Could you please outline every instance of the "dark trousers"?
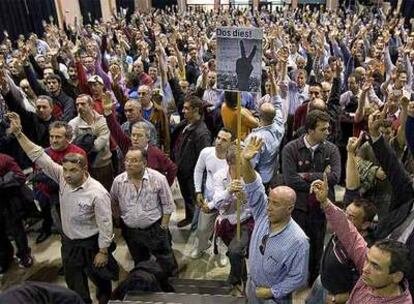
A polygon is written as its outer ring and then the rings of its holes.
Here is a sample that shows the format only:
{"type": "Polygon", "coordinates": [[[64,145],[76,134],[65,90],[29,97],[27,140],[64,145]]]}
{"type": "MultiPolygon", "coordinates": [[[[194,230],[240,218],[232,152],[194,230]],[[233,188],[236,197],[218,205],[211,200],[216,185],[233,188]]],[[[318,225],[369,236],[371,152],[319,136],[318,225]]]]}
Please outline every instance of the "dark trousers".
{"type": "Polygon", "coordinates": [[[61,249],[65,280],[68,288],[76,292],[83,300],[86,304],[91,304],[92,302],[88,285],[88,278],[96,285],[96,297],[98,300],[99,304],[106,304],[110,300],[112,289],[111,280],[102,278],[94,269],[91,261],[87,262],[87,259],[84,258],[82,263],[79,262],[79,258],[76,263],[64,257],[70,254],[70,250],[69,246],[65,246],[65,242],[63,240],[61,249]]]}
{"type": "Polygon", "coordinates": [[[46,232],[50,232],[54,222],[57,229],[61,234],[61,222],[60,215],[59,194],[57,193],[53,193],[51,194],[50,195],[49,202],[42,205],[41,208],[41,216],[43,219],[42,227],[42,231],[46,232]]]}
{"type": "Polygon", "coordinates": [[[5,197],[4,200],[0,204],[0,221],[3,221],[6,228],[7,234],[11,236],[14,240],[16,244],[17,249],[16,256],[21,259],[25,258],[31,254],[31,250],[28,244],[27,234],[21,217],[14,209],[12,204],[17,204],[18,197],[13,196],[9,198],[5,197]]]}
{"type": "Polygon", "coordinates": [[[320,269],[320,265],[322,258],[324,246],[324,240],[326,228],[326,220],[323,214],[318,210],[307,212],[298,209],[294,209],[292,216],[293,218],[303,230],[308,237],[309,237],[310,243],[309,270],[309,286],[311,286],[318,276],[320,269]]]}
{"type": "Polygon", "coordinates": [[[251,234],[253,229],[254,223],[252,219],[247,220],[240,225],[241,227],[240,240],[237,239],[236,225],[233,225],[226,219],[216,226],[217,232],[217,236],[219,236],[227,246],[228,250],[226,254],[229,258],[231,268],[227,282],[232,285],[240,284],[247,281],[247,274],[246,263],[245,258],[247,257],[250,239],[251,234]]]}
{"type": "Polygon", "coordinates": [[[121,221],[122,234],[127,244],[129,250],[136,266],[141,262],[150,259],[151,254],[155,256],[162,269],[170,276],[178,276],[178,265],[173,253],[168,230],[161,229],[160,220],[145,229],[135,228],[131,228],[127,226],[121,221]]]}
{"type": "Polygon", "coordinates": [[[114,176],[113,175],[113,171],[112,162],[108,165],[103,167],[97,168],[90,168],[90,175],[104,186],[106,190],[110,192],[114,176]]]}
{"type": "Polygon", "coordinates": [[[180,190],[184,200],[185,206],[185,218],[191,221],[193,219],[195,207],[195,197],[194,180],[192,176],[188,178],[184,178],[179,175],[177,175],[178,183],[179,181],[180,190]]]}
{"type": "Polygon", "coordinates": [[[0,218],[0,274],[5,272],[9,267],[13,259],[14,251],[13,247],[6,233],[6,230],[4,225],[4,221],[0,218]]]}

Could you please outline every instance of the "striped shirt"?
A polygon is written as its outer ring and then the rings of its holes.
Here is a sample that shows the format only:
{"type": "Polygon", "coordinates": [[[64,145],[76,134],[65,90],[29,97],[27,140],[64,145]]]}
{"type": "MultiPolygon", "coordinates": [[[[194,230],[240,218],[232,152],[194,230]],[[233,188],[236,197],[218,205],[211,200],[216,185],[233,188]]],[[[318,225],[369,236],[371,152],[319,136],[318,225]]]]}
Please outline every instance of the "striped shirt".
{"type": "Polygon", "coordinates": [[[303,88],[299,88],[296,83],[297,82],[290,81],[288,85],[288,93],[289,109],[288,111],[289,115],[294,115],[297,108],[305,101],[309,99],[309,85],[306,84],[303,88]]]}
{"type": "Polygon", "coordinates": [[[26,154],[46,175],[59,184],[59,191],[60,211],[62,223],[62,229],[65,236],[72,240],[85,239],[90,237],[99,233],[98,241],[100,249],[109,247],[112,241],[113,234],[112,219],[111,203],[109,194],[103,186],[97,181],[89,176],[84,183],[80,186],[73,188],[65,181],[63,174],[63,167],[52,160],[44,151],[41,147],[37,146],[33,150],[26,154]]]}
{"type": "MultiPolygon", "coordinates": [[[[283,299],[294,291],[301,287],[306,283],[308,271],[309,247],[309,242],[307,237],[303,231],[293,219],[280,231],[271,233],[270,228],[270,224],[266,210],[268,202],[264,187],[261,179],[259,174],[254,182],[245,185],[245,190],[248,197],[248,203],[251,208],[255,222],[255,226],[253,232],[250,243],[249,256],[250,284],[254,284],[249,288],[254,291],[256,287],[264,287],[271,288],[273,296],[273,304],[277,300],[283,299]],[[261,253],[260,246],[265,243],[264,254],[261,253]],[[268,234],[267,242],[263,241],[268,234]]],[[[261,302],[253,294],[249,294],[249,303],[257,303],[261,302]]]]}
{"type": "MultiPolygon", "coordinates": [[[[327,220],[343,246],[346,250],[348,255],[352,260],[359,273],[362,273],[363,268],[368,250],[367,243],[354,226],[347,218],[343,211],[331,203],[329,203],[325,210],[327,220]]],[[[404,291],[399,295],[389,297],[375,296],[373,288],[366,285],[361,278],[357,282],[352,291],[349,299],[347,303],[352,304],[381,304],[385,303],[398,304],[409,304],[413,303],[408,287],[407,281],[404,281],[404,291]]]]}
{"type": "Polygon", "coordinates": [[[284,124],[282,110],[282,102],[280,96],[271,97],[275,107],[276,113],[274,118],[272,124],[253,129],[252,131],[246,140],[247,143],[252,136],[260,137],[263,141],[263,145],[260,152],[253,158],[254,166],[261,176],[264,183],[269,183],[275,170],[280,146],[284,133],[284,124]]]}
{"type": "MultiPolygon", "coordinates": [[[[226,219],[233,225],[237,224],[236,203],[236,196],[227,190],[232,180],[228,172],[227,167],[218,171],[214,176],[214,194],[213,198],[214,208],[218,209],[220,214],[219,221],[226,219]]],[[[240,222],[243,222],[251,217],[251,210],[247,204],[241,203],[240,208],[241,209],[240,222]]]]}
{"type": "Polygon", "coordinates": [[[119,175],[114,180],[111,190],[112,203],[116,211],[119,207],[120,216],[126,225],[131,228],[146,228],[158,221],[163,215],[171,214],[174,210],[173,196],[166,177],[157,171],[146,167],[140,186],[136,186],[130,181],[126,172],[119,175]]]}
{"type": "Polygon", "coordinates": [[[222,93],[222,91],[215,88],[209,88],[205,90],[203,95],[202,100],[207,102],[210,106],[215,106],[220,100],[222,93]]]}

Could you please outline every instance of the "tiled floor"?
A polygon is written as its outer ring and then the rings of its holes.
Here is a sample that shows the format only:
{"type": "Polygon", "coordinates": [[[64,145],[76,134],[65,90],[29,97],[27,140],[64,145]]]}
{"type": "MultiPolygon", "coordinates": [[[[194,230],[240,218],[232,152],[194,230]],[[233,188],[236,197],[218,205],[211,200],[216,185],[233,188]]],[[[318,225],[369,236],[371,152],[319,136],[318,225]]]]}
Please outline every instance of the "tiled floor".
{"type": "MultiPolygon", "coordinates": [[[[173,238],[173,249],[179,265],[181,278],[226,280],[229,269],[229,265],[223,268],[219,267],[215,256],[210,252],[204,255],[199,260],[194,260],[189,257],[191,250],[194,246],[195,238],[194,234],[190,234],[189,227],[180,230],[176,226],[176,222],[183,217],[182,200],[178,200],[177,211],[172,215],[170,228],[173,238]]],[[[35,265],[30,269],[25,270],[18,268],[15,263],[8,272],[1,277],[0,288],[3,290],[12,285],[14,285],[26,280],[43,281],[59,284],[65,286],[64,278],[58,275],[58,270],[60,266],[60,239],[56,234],[43,243],[39,245],[34,244],[35,233],[29,234],[32,251],[35,258],[35,265]]],[[[120,279],[125,278],[129,270],[133,269],[133,264],[125,243],[120,236],[120,232],[116,231],[117,248],[115,252],[115,256],[121,267],[120,279]]],[[[294,297],[294,303],[304,303],[304,299],[308,293],[308,290],[303,290],[296,293],[294,297]]],[[[337,192],[338,197],[342,197],[343,191],[339,188],[337,192]]],[[[90,283],[91,294],[94,294],[94,286],[90,283]]],[[[113,283],[116,287],[117,282],[113,283]]]]}

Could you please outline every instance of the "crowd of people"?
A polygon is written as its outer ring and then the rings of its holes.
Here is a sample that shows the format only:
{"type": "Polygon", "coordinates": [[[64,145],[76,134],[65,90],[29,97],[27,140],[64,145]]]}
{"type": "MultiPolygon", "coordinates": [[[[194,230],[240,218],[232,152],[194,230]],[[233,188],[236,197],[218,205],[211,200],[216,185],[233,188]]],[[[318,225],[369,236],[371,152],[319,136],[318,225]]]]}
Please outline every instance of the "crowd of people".
{"type": "Polygon", "coordinates": [[[43,37],[32,34],[12,42],[7,36],[0,45],[0,273],[6,272],[15,255],[10,240],[15,242],[17,263],[23,268],[30,268],[36,262],[31,253],[26,228],[29,219],[34,216],[42,222],[35,244],[43,243],[55,231],[61,236],[63,273],[68,290],[36,282],[4,292],[0,297],[0,303],[28,299],[36,293],[62,299],[65,293],[71,303],[92,303],[88,285],[88,277],[96,286],[98,303],[121,297],[130,288],[171,291],[167,278],[180,275],[172,247],[174,242],[169,231],[170,218],[175,209],[172,187],[177,180],[185,207],[184,218],[177,222],[177,228],[194,230],[197,241],[187,259],[199,259],[212,245],[222,265],[230,263],[228,279],[232,295],[245,296],[250,303],[292,303],[292,293],[303,288],[312,288],[306,303],[411,303],[414,290],[414,214],[413,163],[414,143],[414,35],[409,20],[400,17],[398,12],[380,7],[341,7],[333,11],[318,7],[284,8],[274,11],[230,8],[217,12],[198,9],[179,11],[174,8],[133,13],[128,19],[115,15],[108,21],[85,26],[45,24],[43,37]],[[262,65],[262,94],[217,90],[216,29],[221,26],[258,27],[264,31],[262,65]],[[119,266],[114,256],[114,229],[119,229],[136,266],[125,283],[113,291],[111,282],[119,278],[119,266]],[[241,130],[237,129],[238,97],[241,101],[241,130]],[[337,201],[340,187],[345,188],[345,196],[337,201]],[[235,141],[239,133],[242,141],[240,151],[235,141]],[[218,241],[224,243],[226,250],[220,253],[218,241]]]}

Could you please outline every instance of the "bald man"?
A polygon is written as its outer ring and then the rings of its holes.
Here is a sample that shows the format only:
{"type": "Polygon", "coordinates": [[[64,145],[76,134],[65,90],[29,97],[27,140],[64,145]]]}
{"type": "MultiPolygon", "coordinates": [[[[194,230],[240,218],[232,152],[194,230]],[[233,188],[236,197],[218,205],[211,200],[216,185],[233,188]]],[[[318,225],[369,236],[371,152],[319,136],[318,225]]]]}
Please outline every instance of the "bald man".
{"type": "Polygon", "coordinates": [[[266,191],[276,168],[275,164],[278,164],[277,159],[281,142],[285,132],[282,110],[282,102],[280,96],[278,95],[271,94],[271,103],[264,103],[260,106],[259,113],[259,127],[252,130],[252,131],[246,140],[247,143],[253,135],[262,139],[263,145],[261,149],[253,159],[253,167],[258,171],[265,186],[266,191]]]}
{"type": "MultiPolygon", "coordinates": [[[[279,303],[291,303],[291,296],[292,292],[304,286],[307,281],[309,250],[309,242],[307,236],[295,221],[290,217],[294,208],[296,197],[295,191],[290,187],[282,186],[272,189],[267,197],[260,177],[252,167],[251,160],[261,149],[263,142],[260,138],[252,137],[242,153],[242,176],[245,184],[244,189],[255,221],[255,225],[252,236],[249,249],[249,266],[250,274],[246,290],[249,303],[264,303],[267,299],[279,303]]],[[[243,187],[240,181],[233,181],[241,185],[232,185],[233,190],[239,187],[240,191],[243,187]]]]}

